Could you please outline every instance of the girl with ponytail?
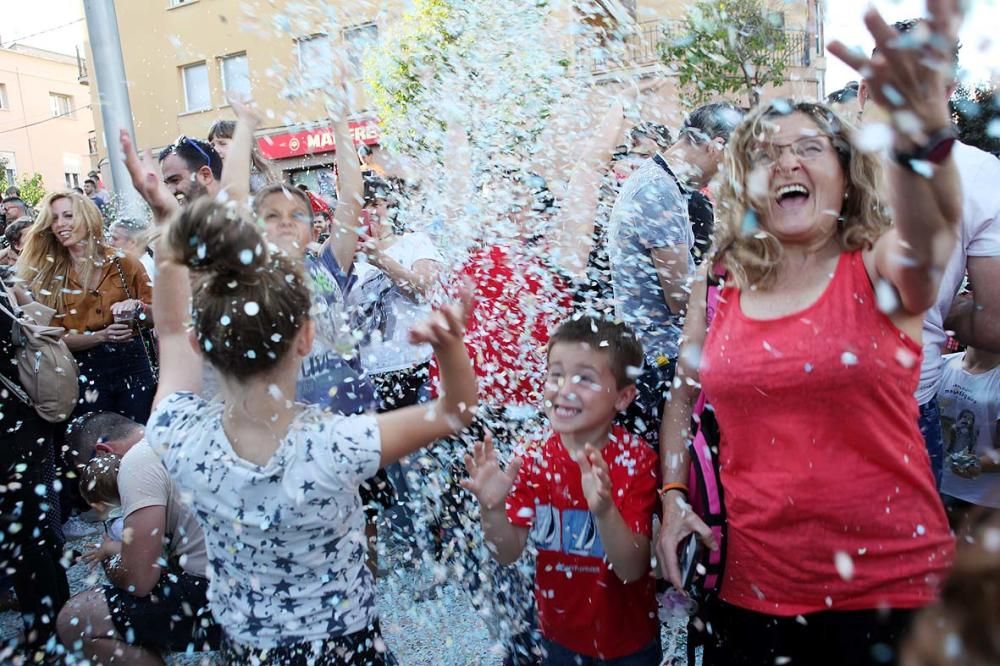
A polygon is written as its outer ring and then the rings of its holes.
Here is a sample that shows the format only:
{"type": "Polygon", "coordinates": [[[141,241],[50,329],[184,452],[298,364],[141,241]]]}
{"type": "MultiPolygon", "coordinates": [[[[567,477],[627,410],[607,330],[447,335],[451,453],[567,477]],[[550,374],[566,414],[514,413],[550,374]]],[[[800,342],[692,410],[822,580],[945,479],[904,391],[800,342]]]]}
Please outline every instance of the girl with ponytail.
{"type": "Polygon", "coordinates": [[[314,335],[309,288],[299,264],[269,245],[256,225],[243,219],[235,207],[204,198],[186,207],[169,223],[158,248],[153,310],[159,326],[162,364],[160,383],[146,435],[203,525],[211,557],[211,611],[224,632],[222,655],[225,663],[384,664],[387,658],[376,618],[373,576],[365,565],[366,543],[359,485],[379,469],[469,424],[477,401],[477,385],[463,341],[467,301],[443,307],[410,333],[414,344],[431,344],[440,364],[444,390],[438,401],[382,414],[344,416],[294,401],[302,363],[312,348],[314,335]],[[208,402],[200,397],[202,354],[221,376],[221,401],[208,402]]]}

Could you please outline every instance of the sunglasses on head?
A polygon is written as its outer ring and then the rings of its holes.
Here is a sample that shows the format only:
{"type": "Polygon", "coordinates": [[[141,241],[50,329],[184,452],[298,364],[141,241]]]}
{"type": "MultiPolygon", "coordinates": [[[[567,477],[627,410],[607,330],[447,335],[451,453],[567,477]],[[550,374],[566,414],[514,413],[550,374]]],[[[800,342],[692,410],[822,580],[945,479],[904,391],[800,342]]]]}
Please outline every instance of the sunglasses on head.
{"type": "Polygon", "coordinates": [[[175,147],[185,144],[195,148],[205,159],[210,169],[212,165],[212,157],[200,146],[198,141],[190,138],[185,135],[180,135],[174,143],[175,147]]]}

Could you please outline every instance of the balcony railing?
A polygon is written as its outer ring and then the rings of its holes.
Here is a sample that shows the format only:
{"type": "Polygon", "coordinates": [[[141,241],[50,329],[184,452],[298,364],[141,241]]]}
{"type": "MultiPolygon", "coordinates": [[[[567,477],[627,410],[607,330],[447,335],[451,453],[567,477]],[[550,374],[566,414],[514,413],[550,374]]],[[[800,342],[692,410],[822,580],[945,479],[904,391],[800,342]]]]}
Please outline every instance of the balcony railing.
{"type": "MultiPolygon", "coordinates": [[[[650,66],[660,62],[659,45],[663,40],[678,36],[683,28],[683,23],[679,21],[658,21],[639,22],[636,31],[625,38],[623,44],[600,49],[595,49],[586,54],[582,54],[578,61],[581,67],[595,75],[629,68],[650,66]]],[[[790,67],[809,67],[812,63],[812,54],[809,36],[805,31],[785,30],[786,41],[783,49],[775,53],[790,67]]]]}

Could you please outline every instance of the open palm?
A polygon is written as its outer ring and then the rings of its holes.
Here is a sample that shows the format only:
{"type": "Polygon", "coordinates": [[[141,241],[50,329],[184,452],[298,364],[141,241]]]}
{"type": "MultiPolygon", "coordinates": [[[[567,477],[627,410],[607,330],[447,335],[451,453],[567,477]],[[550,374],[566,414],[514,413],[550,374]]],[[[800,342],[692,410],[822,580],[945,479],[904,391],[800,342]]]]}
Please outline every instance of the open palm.
{"type": "Polygon", "coordinates": [[[464,460],[469,477],[461,481],[463,487],[476,495],[482,506],[489,511],[503,504],[512,487],[521,465],[521,458],[514,458],[504,471],[497,460],[491,434],[487,433],[483,442],[478,442],[474,445],[472,455],[466,454],[464,460]]]}

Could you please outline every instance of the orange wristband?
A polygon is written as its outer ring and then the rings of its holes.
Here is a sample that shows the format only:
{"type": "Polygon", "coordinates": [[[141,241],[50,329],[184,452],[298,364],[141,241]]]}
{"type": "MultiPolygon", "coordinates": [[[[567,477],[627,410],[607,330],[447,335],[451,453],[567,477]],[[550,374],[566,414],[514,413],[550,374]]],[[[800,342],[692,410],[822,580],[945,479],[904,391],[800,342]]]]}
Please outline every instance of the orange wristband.
{"type": "Polygon", "coordinates": [[[660,498],[668,492],[672,490],[677,490],[682,492],[685,496],[689,496],[689,490],[687,485],[682,483],[667,483],[662,486],[659,491],[660,498]]]}

